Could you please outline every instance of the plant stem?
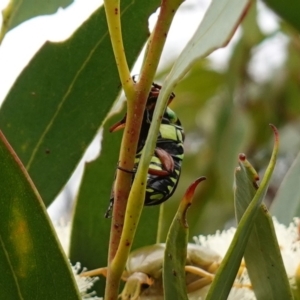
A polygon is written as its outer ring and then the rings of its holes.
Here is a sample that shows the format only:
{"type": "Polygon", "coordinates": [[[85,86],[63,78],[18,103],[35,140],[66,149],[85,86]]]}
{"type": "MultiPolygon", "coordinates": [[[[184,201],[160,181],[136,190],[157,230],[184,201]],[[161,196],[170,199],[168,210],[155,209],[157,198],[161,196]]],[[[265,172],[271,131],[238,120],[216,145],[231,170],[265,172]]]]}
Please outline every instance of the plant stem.
{"type": "Polygon", "coordinates": [[[114,54],[119,74],[122,85],[123,88],[128,101],[132,101],[134,97],[135,92],[134,87],[134,83],[131,77],[129,69],[126,58],[122,35],[121,27],[120,12],[120,0],[104,0],[104,3],[107,20],[111,41],[114,54]]]}
{"type": "Polygon", "coordinates": [[[167,36],[169,30],[173,19],[176,12],[183,0],[164,0],[161,4],[161,8],[156,25],[149,39],[144,60],[142,66],[140,79],[139,83],[142,84],[145,80],[146,82],[149,77],[153,78],[155,74],[157,67],[167,36]]]}
{"type": "MultiPolygon", "coordinates": [[[[119,1],[113,1],[105,0],[105,6],[112,43],[122,84],[127,98],[127,118],[120,152],[119,165],[122,169],[132,170],[134,166],[134,160],[144,111],[153,78],[157,68],[159,60],[171,22],[174,16],[176,9],[180,6],[173,3],[179,1],[167,0],[162,2],[162,6],[158,21],[149,43],[147,54],[139,83],[134,85],[129,73],[122,42],[120,21],[119,16],[119,1]]],[[[136,175],[139,179],[129,197],[128,196],[132,179],[132,174],[118,170],[114,190],[114,204],[109,251],[107,283],[105,293],[105,299],[110,300],[117,299],[120,279],[124,269],[131,247],[144,202],[147,172],[151,157],[150,154],[148,164],[136,175]],[[125,213],[128,198],[130,204],[125,213]],[[123,230],[124,218],[124,214],[125,216],[125,225],[123,230]]]]}
{"type": "MultiPolygon", "coordinates": [[[[137,95],[134,89],[134,83],[131,77],[126,58],[123,42],[121,29],[120,10],[120,1],[116,0],[105,0],[104,2],[107,21],[111,39],[112,46],[120,78],[127,100],[128,107],[127,110],[127,121],[123,136],[119,159],[119,166],[124,169],[132,170],[134,165],[134,161],[139,134],[139,130],[136,130],[137,124],[141,124],[143,114],[139,111],[134,111],[133,107],[133,102],[137,95]],[[136,120],[136,125],[132,121],[135,112],[141,118],[136,120]]],[[[117,299],[118,295],[119,283],[120,278],[113,275],[110,271],[110,263],[115,255],[118,247],[121,234],[123,229],[124,217],[128,196],[132,180],[132,174],[118,171],[115,182],[113,216],[111,225],[109,246],[108,263],[108,271],[105,295],[105,299],[117,299]]],[[[146,101],[146,95],[144,101],[144,104],[146,101]]],[[[143,108],[139,109],[143,112],[143,108]]]]}
{"type": "MultiPolygon", "coordinates": [[[[110,275],[107,279],[107,284],[109,285],[113,284],[116,291],[117,289],[117,285],[124,269],[131,247],[144,203],[144,199],[146,186],[148,168],[155,145],[157,137],[157,132],[153,137],[154,143],[152,151],[148,156],[146,161],[143,166],[139,166],[134,182],[129,195],[125,218],[124,226],[121,238],[117,252],[115,256],[111,262],[109,267],[110,271],[110,275]]],[[[152,81],[158,65],[159,60],[166,38],[170,26],[175,13],[181,2],[171,0],[163,1],[157,24],[150,38],[147,54],[144,62],[140,80],[136,85],[137,98],[134,102],[136,107],[143,107],[139,116],[142,116],[145,105],[144,98],[146,101],[152,81]]],[[[137,123],[136,116],[138,115],[129,115],[131,105],[128,102],[128,111],[126,125],[130,127],[131,120],[134,125],[132,128],[136,128],[135,125],[137,123]]],[[[125,127],[124,138],[124,143],[125,143],[127,131],[125,127]]],[[[107,299],[113,299],[110,294],[106,294],[107,299]]]]}
{"type": "MultiPolygon", "coordinates": [[[[108,262],[108,270],[105,294],[105,299],[117,299],[119,292],[118,293],[120,279],[126,263],[127,256],[123,267],[117,269],[120,271],[116,273],[113,264],[114,258],[118,248],[123,228],[125,212],[127,203],[128,196],[132,181],[132,174],[118,170],[114,190],[114,201],[113,214],[110,234],[110,238],[108,262]]],[[[129,105],[128,103],[127,120],[120,151],[119,166],[125,169],[132,170],[134,166],[134,161],[139,133],[140,126],[136,124],[141,123],[144,109],[139,106],[135,106],[136,110],[129,109],[129,105]]],[[[145,94],[144,99],[144,103],[146,103],[147,98],[145,94]]]]}
{"type": "Polygon", "coordinates": [[[162,223],[163,225],[163,218],[164,214],[165,204],[163,203],[160,207],[158,222],[158,226],[156,239],[156,243],[163,243],[163,235],[162,237],[163,228],[162,223]]]}

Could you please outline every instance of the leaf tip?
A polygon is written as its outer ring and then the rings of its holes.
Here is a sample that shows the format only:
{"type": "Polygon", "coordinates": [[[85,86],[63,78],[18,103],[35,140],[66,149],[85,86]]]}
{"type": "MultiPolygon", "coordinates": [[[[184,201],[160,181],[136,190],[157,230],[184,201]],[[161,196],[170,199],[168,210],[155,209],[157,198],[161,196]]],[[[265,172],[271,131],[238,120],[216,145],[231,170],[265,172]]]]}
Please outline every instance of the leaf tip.
{"type": "Polygon", "coordinates": [[[202,177],[197,178],[188,188],[186,191],[184,198],[184,201],[190,203],[192,202],[192,198],[194,194],[196,188],[200,182],[206,180],[206,177],[202,176],[202,177]]]}
{"type": "MultiPolygon", "coordinates": [[[[251,164],[247,159],[247,157],[244,153],[240,153],[238,157],[239,157],[239,161],[251,174],[252,180],[255,187],[257,188],[257,186],[256,182],[259,181],[259,176],[254,168],[251,164]]],[[[236,172],[242,171],[241,170],[241,166],[240,166],[236,168],[236,172]]]]}
{"type": "Polygon", "coordinates": [[[192,202],[196,187],[197,187],[200,182],[206,180],[206,177],[202,176],[202,177],[197,178],[187,189],[181,202],[182,206],[186,207],[187,208],[183,210],[186,210],[192,203],[192,202]]]}
{"type": "Polygon", "coordinates": [[[194,194],[196,188],[200,182],[206,180],[206,177],[202,176],[202,177],[197,178],[187,189],[181,202],[180,205],[178,212],[179,212],[180,218],[182,222],[186,228],[188,227],[186,219],[186,216],[188,208],[191,206],[194,194]]]}
{"type": "Polygon", "coordinates": [[[270,123],[269,125],[272,129],[274,133],[275,139],[275,143],[278,144],[279,142],[279,132],[275,125],[274,125],[270,123]]]}

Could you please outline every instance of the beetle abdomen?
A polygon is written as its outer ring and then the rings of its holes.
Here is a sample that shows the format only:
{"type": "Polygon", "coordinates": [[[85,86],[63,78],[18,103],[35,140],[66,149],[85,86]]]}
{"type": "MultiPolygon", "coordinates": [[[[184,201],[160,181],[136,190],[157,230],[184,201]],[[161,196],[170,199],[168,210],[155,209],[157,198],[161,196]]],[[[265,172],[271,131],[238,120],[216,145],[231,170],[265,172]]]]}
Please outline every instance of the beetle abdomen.
{"type": "MultiPolygon", "coordinates": [[[[156,145],[156,148],[164,151],[170,156],[174,163],[174,167],[172,171],[168,173],[164,176],[160,175],[155,175],[149,172],[147,179],[147,184],[145,198],[145,205],[148,206],[160,204],[170,198],[176,189],[180,177],[181,169],[181,165],[184,153],[183,145],[184,135],[180,121],[176,118],[174,121],[174,112],[167,108],[162,120],[156,145]],[[172,114],[172,118],[168,117],[172,114]]],[[[162,162],[155,152],[150,161],[149,170],[164,171],[164,167],[162,162]]],[[[136,168],[137,168],[143,149],[141,149],[136,156],[136,168]]]]}

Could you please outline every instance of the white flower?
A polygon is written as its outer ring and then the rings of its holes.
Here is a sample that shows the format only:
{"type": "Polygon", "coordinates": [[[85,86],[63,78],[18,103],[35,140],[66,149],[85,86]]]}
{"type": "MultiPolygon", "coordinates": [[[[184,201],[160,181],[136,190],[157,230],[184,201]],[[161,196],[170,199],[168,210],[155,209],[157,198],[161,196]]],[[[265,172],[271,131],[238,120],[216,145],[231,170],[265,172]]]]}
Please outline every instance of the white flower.
{"type": "Polygon", "coordinates": [[[93,292],[87,292],[94,284],[99,278],[97,277],[92,277],[94,278],[88,277],[81,277],[80,274],[79,276],[81,267],[80,263],[77,263],[73,266],[71,266],[81,297],[85,300],[99,300],[103,299],[96,296],[96,292],[92,291],[93,292]]]}
{"type": "MultiPolygon", "coordinates": [[[[99,278],[97,277],[81,277],[80,274],[81,265],[78,261],[74,266],[70,265],[72,270],[82,299],[87,300],[91,299],[92,300],[103,299],[96,296],[96,292],[92,291],[93,292],[87,292],[94,284],[99,278]]],[[[65,253],[68,255],[70,240],[71,228],[71,224],[72,223],[61,220],[61,221],[53,223],[55,229],[58,237],[65,253]]],[[[86,271],[85,267],[82,271],[82,272],[86,271]]]]}
{"type": "MultiPolygon", "coordinates": [[[[300,250],[299,227],[300,222],[298,218],[294,218],[293,222],[287,227],[276,220],[276,218],[273,218],[274,227],[281,252],[285,268],[292,287],[295,287],[295,278],[297,269],[300,265],[300,250]]],[[[230,228],[229,230],[217,231],[215,235],[211,235],[205,236],[201,235],[193,238],[196,244],[210,248],[222,257],[224,257],[228,249],[237,228],[230,228]]],[[[233,287],[228,298],[230,300],[252,300],[256,299],[253,291],[248,288],[233,287]]],[[[251,284],[246,268],[240,277],[238,277],[236,282],[246,285],[250,285],[251,284]]],[[[202,300],[201,295],[195,295],[195,297],[190,297],[189,300],[202,300]]]]}
{"type": "Polygon", "coordinates": [[[293,286],[294,282],[296,273],[298,267],[300,263],[300,242],[299,229],[300,219],[295,217],[293,221],[287,228],[285,225],[281,224],[274,218],[273,219],[275,229],[283,260],[288,277],[293,286]]]}

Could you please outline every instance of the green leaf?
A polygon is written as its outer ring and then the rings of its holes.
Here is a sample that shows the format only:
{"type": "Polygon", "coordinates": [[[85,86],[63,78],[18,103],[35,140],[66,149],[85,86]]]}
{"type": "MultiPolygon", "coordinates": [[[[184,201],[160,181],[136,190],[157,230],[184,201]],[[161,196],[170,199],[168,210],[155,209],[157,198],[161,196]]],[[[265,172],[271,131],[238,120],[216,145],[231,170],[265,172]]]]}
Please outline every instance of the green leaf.
{"type": "Polygon", "coordinates": [[[187,253],[188,233],[188,226],[186,218],[187,210],[192,203],[192,199],[196,188],[199,183],[205,179],[205,177],[200,177],[192,184],[188,188],[180,204],[169,230],[166,242],[166,246],[164,254],[163,273],[164,295],[164,299],[169,300],[174,300],[176,299],[181,300],[188,299],[187,295],[185,275],[185,269],[187,253]]]}
{"type": "MultiPolygon", "coordinates": [[[[104,217],[107,208],[108,208],[111,190],[117,165],[120,142],[121,138],[120,133],[109,134],[105,125],[100,155],[96,160],[86,163],[78,194],[76,199],[73,217],[72,226],[69,257],[72,263],[79,261],[83,266],[89,270],[101,267],[105,267],[107,264],[108,242],[110,233],[110,226],[111,220],[104,217]]],[[[101,278],[96,284],[97,295],[104,296],[105,280],[101,278]]]]}
{"type": "MultiPolygon", "coordinates": [[[[278,152],[278,130],[272,125],[275,136],[275,142],[271,159],[260,186],[239,223],[237,229],[230,246],[217,272],[214,280],[208,292],[206,300],[226,299],[227,298],[235,279],[237,273],[240,267],[241,262],[250,234],[252,230],[255,218],[266,193],[271,176],[274,169],[278,152]]],[[[243,197],[249,197],[248,184],[246,187],[242,187],[241,191],[243,197]]],[[[240,161],[239,167],[236,171],[237,173],[242,172],[247,172],[243,169],[243,165],[240,161]]],[[[250,181],[252,182],[253,177],[253,173],[247,174],[250,181]]]]}
{"type": "Polygon", "coordinates": [[[18,25],[23,22],[34,17],[41,15],[52,14],[56,12],[60,7],[64,8],[69,5],[74,1],[70,0],[50,0],[46,1],[26,0],[10,0],[9,5],[2,11],[3,21],[3,25],[1,29],[0,36],[0,41],[4,37],[5,33],[18,25]]]}
{"type": "Polygon", "coordinates": [[[27,173],[24,167],[0,131],[0,209],[1,213],[0,224],[0,263],[1,269],[0,290],[2,299],[18,299],[22,300],[43,299],[55,300],[68,299],[81,299],[75,285],[70,267],[57,240],[56,236],[52,227],[43,203],[37,191],[27,173]]]}
{"type": "Polygon", "coordinates": [[[208,55],[217,49],[227,45],[246,12],[251,2],[248,0],[228,0],[220,2],[221,1],[214,0],[210,5],[202,21],[196,31],[194,35],[188,43],[176,61],[168,77],[163,86],[161,93],[161,97],[163,97],[163,89],[172,91],[177,82],[184,77],[184,76],[191,68],[195,62],[208,55]]]}
{"type": "Polygon", "coordinates": [[[298,1],[289,0],[282,2],[284,1],[278,0],[262,0],[273,10],[281,17],[292,25],[299,31],[300,31],[300,23],[299,16],[300,6],[300,2],[298,1]]]}
{"type": "MultiPolygon", "coordinates": [[[[97,132],[110,109],[120,90],[120,83],[112,51],[104,11],[101,7],[75,33],[69,40],[63,43],[46,43],[24,70],[13,87],[2,106],[0,112],[0,127],[9,139],[39,190],[46,205],[50,204],[68,180],[86,149],[97,132]]],[[[132,66],[148,35],[148,17],[158,5],[158,1],[138,1],[124,0],[122,10],[122,28],[128,63],[132,66]]]]}
{"type": "MultiPolygon", "coordinates": [[[[244,256],[248,272],[257,300],[271,300],[292,299],[292,296],[286,272],[281,255],[272,219],[264,205],[260,206],[245,251],[244,256]]],[[[241,166],[242,172],[236,172],[235,185],[235,203],[237,219],[239,222],[255,194],[257,189],[255,180],[258,176],[251,176],[253,168],[248,161],[244,161],[241,166]]]]}
{"type": "Polygon", "coordinates": [[[284,224],[289,225],[293,218],[300,216],[300,191],[299,187],[300,169],[300,153],[299,153],[289,170],[285,176],[277,192],[274,200],[271,206],[270,210],[271,214],[275,216],[279,222],[284,224]]]}
{"type": "MultiPolygon", "coordinates": [[[[116,170],[121,139],[121,132],[108,133],[108,128],[122,118],[119,114],[108,120],[104,128],[101,153],[99,157],[95,160],[86,164],[83,177],[77,198],[73,219],[70,249],[70,259],[72,263],[80,261],[82,265],[90,270],[101,267],[105,267],[107,263],[108,246],[111,222],[111,219],[103,218],[108,207],[116,170]]],[[[155,207],[145,207],[142,214],[137,232],[135,241],[133,245],[133,249],[155,243],[156,239],[159,209],[159,205],[155,207]]],[[[96,289],[99,296],[104,295],[105,281],[102,277],[96,284],[96,289]]]]}

